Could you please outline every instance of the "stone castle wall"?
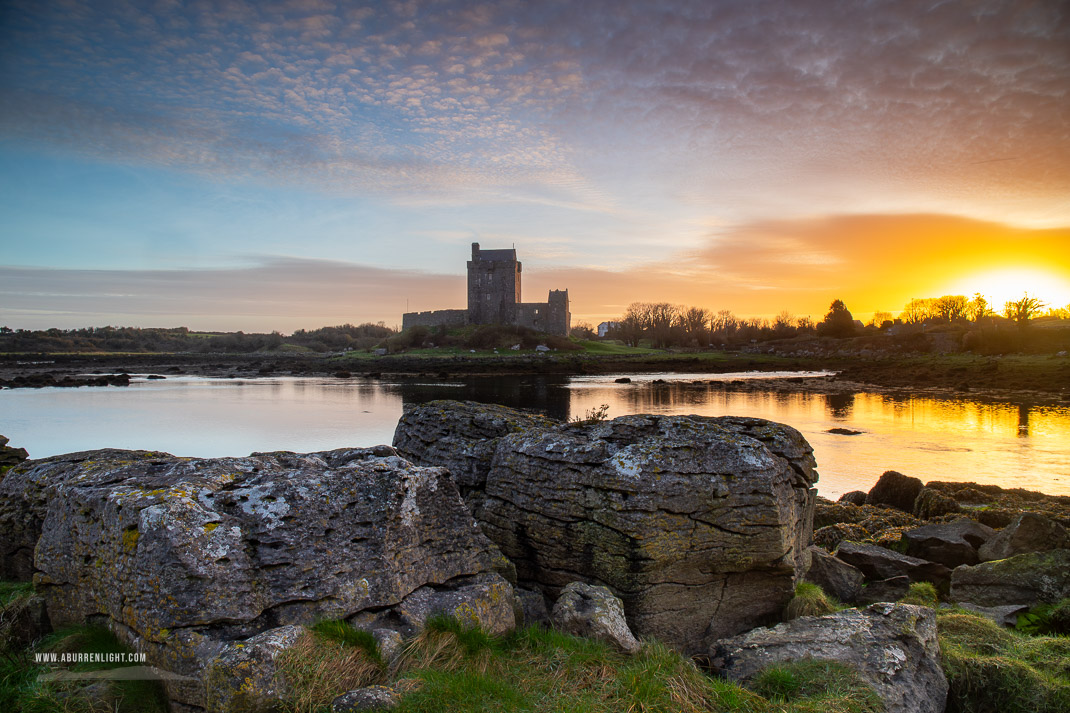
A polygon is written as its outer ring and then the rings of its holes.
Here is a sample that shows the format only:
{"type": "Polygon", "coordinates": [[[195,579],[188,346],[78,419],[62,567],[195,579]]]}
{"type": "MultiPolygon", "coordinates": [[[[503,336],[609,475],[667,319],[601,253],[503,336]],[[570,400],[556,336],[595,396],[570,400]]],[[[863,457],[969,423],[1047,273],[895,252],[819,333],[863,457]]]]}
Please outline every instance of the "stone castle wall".
{"type": "Polygon", "coordinates": [[[403,315],[403,329],[418,326],[436,327],[440,326],[453,327],[468,324],[505,324],[523,326],[543,332],[564,336],[568,335],[571,320],[567,290],[551,290],[546,303],[521,303],[522,264],[516,259],[516,249],[481,250],[478,243],[472,243],[472,260],[467,262],[468,284],[468,308],[407,313],[403,315]]]}
{"type": "Polygon", "coordinates": [[[417,326],[436,327],[440,326],[451,327],[464,326],[467,322],[468,309],[449,309],[408,313],[403,314],[402,330],[417,326]]]}

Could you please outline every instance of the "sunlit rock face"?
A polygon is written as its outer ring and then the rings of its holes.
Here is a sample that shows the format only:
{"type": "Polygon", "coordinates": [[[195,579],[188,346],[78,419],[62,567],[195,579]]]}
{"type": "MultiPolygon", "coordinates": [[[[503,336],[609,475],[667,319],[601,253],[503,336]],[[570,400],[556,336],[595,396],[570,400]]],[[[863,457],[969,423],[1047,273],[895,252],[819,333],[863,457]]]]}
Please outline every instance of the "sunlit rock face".
{"type": "MultiPolygon", "coordinates": [[[[90,452],[65,461],[62,456],[39,465],[50,477],[29,467],[21,476],[38,487],[38,500],[47,502],[34,557],[35,583],[45,597],[53,626],[101,619],[148,656],[148,662],[193,680],[168,682],[171,698],[195,706],[203,705],[202,671],[224,645],[287,624],[310,624],[321,619],[353,619],[365,612],[397,609],[418,590],[435,601],[452,602],[449,591],[466,593],[454,603],[489,629],[506,629],[513,610],[512,586],[498,573],[510,571],[498,550],[480,531],[444,469],[415,466],[386,446],[301,455],[286,453],[255,454],[247,458],[186,459],[158,453],[90,452]]],[[[407,623],[401,611],[394,620],[403,628],[407,623]]]]}
{"type": "MultiPolygon", "coordinates": [[[[604,422],[529,427],[499,436],[485,479],[485,490],[475,514],[484,531],[516,566],[519,582],[554,598],[572,580],[606,586],[623,601],[629,625],[639,636],[654,636],[688,653],[704,651],[712,641],[778,617],[804,567],[803,553],[811,537],[816,470],[811,448],[795,429],[760,419],[650,416],[627,416],[604,422]]],[[[401,431],[437,428],[436,422],[451,422],[450,407],[439,405],[434,412],[408,413],[395,438],[411,445],[421,440],[401,431]]],[[[456,409],[467,417],[476,406],[458,403],[456,409]]],[[[413,456],[430,464],[424,453],[413,456]]],[[[451,437],[464,442],[463,433],[451,437]]]]}

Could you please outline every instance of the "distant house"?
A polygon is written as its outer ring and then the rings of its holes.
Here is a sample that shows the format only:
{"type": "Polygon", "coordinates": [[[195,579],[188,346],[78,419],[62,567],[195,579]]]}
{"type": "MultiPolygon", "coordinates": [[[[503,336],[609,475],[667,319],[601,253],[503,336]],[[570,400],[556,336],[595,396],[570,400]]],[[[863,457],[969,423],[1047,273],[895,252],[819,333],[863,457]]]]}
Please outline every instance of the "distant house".
{"type": "Polygon", "coordinates": [[[481,250],[478,243],[472,243],[472,260],[467,262],[468,280],[468,308],[405,313],[403,317],[403,330],[415,326],[460,326],[466,324],[504,324],[521,326],[552,334],[568,336],[570,325],[568,290],[549,290],[547,303],[525,303],[521,301],[521,284],[522,264],[517,260],[515,249],[481,250]]]}
{"type": "Polygon", "coordinates": [[[599,324],[597,328],[597,336],[601,338],[606,337],[610,329],[618,328],[621,323],[613,321],[607,321],[599,324]]]}

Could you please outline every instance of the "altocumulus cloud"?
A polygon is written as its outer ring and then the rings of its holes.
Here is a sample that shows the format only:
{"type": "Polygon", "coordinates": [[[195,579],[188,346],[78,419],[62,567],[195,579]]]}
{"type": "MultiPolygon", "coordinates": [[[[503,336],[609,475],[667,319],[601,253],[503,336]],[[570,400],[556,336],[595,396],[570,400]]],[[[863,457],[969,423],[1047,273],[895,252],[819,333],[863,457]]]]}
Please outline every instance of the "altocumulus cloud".
{"type": "Polygon", "coordinates": [[[322,0],[204,4],[168,0],[155,3],[12,3],[4,31],[5,96],[1,130],[7,136],[125,160],[152,162],[193,171],[307,185],[343,192],[377,191],[402,201],[527,201],[572,209],[632,212],[669,210],[651,197],[675,200],[677,209],[752,221],[772,205],[784,212],[832,212],[900,209],[896,201],[922,201],[922,209],[1053,224],[1066,219],[1066,205],[1052,213],[1052,200],[1070,190],[1070,146],[1065,106],[1070,80],[1070,21],[1065,3],[1052,1],[954,3],[878,0],[867,2],[688,1],[392,2],[363,5],[322,0]]]}

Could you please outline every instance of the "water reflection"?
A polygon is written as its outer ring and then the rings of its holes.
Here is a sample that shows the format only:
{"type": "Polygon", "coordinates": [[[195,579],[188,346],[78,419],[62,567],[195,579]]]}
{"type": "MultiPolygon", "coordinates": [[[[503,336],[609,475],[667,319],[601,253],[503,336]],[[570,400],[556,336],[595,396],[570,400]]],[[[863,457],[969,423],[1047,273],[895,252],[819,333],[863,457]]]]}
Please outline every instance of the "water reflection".
{"type": "Polygon", "coordinates": [[[830,498],[853,489],[867,490],[883,471],[893,469],[924,479],[971,480],[1070,495],[1070,407],[1039,407],[1024,403],[996,403],[965,399],[864,393],[828,395],[804,392],[754,390],[754,375],[632,375],[632,383],[616,383],[615,375],[594,377],[535,376],[389,380],[286,378],[244,380],[186,378],[136,382],[129,388],[0,390],[0,432],[36,457],[104,447],[156,449],[189,456],[245,455],[254,451],[286,450],[307,451],[390,442],[403,405],[444,398],[469,399],[538,410],[562,421],[608,404],[610,417],[638,413],[758,416],[786,423],[800,430],[814,447],[821,474],[819,491],[830,498]],[[853,436],[829,434],[834,426],[863,432],[853,436]]]}

